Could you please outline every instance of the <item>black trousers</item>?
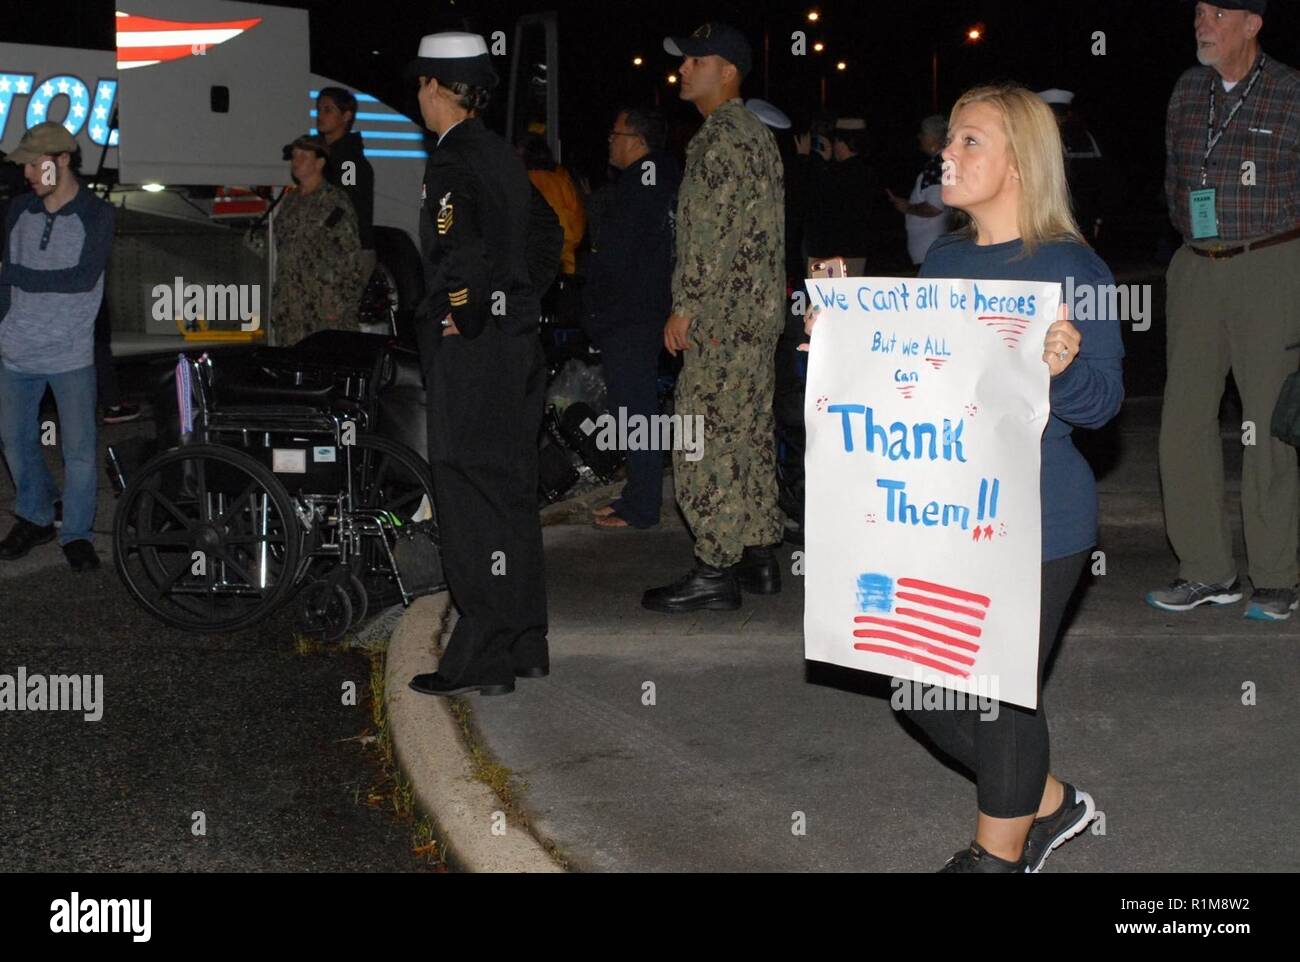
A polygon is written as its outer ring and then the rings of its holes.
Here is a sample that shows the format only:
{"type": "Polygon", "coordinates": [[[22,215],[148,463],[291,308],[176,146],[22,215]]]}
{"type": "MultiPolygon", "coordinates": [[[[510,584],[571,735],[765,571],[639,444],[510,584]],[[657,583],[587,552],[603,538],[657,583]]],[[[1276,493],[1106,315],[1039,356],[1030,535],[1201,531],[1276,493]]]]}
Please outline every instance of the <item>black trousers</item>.
{"type": "MultiPolygon", "coordinates": [[[[634,416],[646,418],[646,438],[656,437],[658,433],[649,429],[659,411],[657,385],[658,360],[663,346],[663,323],[650,324],[632,324],[601,334],[599,343],[608,389],[607,401],[610,412],[618,420],[620,408],[624,408],[630,425],[634,416]]],[[[612,505],[617,515],[635,527],[648,527],[659,523],[662,500],[664,452],[660,450],[627,451],[628,479],[619,497],[612,505]]]]}
{"type": "Polygon", "coordinates": [[[995,818],[1015,818],[1037,813],[1049,768],[1049,732],[1042,697],[1043,670],[1056,644],[1066,605],[1078,583],[1089,552],[1083,552],[1042,563],[1038,676],[1038,709],[1034,711],[1000,701],[996,719],[985,718],[979,709],[943,710],[906,709],[905,714],[928,734],[937,746],[975,773],[979,811],[995,818]]]}
{"type": "Polygon", "coordinates": [[[426,379],[429,443],[444,567],[451,596],[461,615],[444,649],[438,672],[452,681],[493,683],[513,681],[515,668],[548,666],[547,619],[542,541],[538,507],[538,439],[544,402],[545,364],[537,335],[505,335],[490,321],[482,334],[471,341],[460,335],[438,337],[436,325],[421,325],[420,340],[426,379]]]}

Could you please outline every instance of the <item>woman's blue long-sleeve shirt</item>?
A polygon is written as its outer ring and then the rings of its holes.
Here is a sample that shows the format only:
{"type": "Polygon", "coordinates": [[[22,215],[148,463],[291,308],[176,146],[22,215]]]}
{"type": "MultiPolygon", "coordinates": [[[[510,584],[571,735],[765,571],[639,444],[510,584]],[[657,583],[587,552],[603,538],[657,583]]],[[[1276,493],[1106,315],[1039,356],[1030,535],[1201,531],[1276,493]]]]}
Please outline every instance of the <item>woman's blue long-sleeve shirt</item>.
{"type": "Polygon", "coordinates": [[[950,235],[939,239],[931,248],[920,270],[920,277],[989,280],[1020,280],[1062,284],[1065,298],[1070,277],[1076,294],[1093,285],[1092,319],[1069,318],[1081,335],[1080,352],[1068,368],[1049,383],[1051,413],[1042,437],[1040,487],[1042,506],[1042,560],[1046,562],[1085,550],[1096,544],[1098,520],[1096,485],[1091,469],[1070,439],[1074,427],[1097,429],[1117,415],[1123,399],[1122,360],[1124,353],[1119,319],[1108,316],[1102,285],[1113,285],[1115,280],[1103,261],[1089,247],[1069,240],[1040,244],[1030,256],[1023,256],[1022,240],[978,247],[972,239],[950,235]]]}

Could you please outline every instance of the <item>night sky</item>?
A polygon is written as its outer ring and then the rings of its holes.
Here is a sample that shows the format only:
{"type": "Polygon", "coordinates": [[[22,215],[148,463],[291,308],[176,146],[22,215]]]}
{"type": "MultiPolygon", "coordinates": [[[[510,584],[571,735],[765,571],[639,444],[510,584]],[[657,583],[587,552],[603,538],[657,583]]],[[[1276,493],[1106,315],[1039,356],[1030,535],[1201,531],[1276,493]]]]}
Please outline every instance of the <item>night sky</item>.
{"type": "MultiPolygon", "coordinates": [[[[555,9],[560,23],[559,85],[564,162],[598,180],[604,174],[605,132],[619,103],[652,101],[658,93],[681,142],[698,121],[693,108],[679,102],[664,78],[677,65],[661,48],[665,33],[689,33],[705,18],[725,20],[746,30],[755,51],[755,66],[743,89],[744,96],[766,96],[803,125],[819,109],[820,75],[828,74],[829,108],[867,119],[873,158],[895,190],[908,190],[918,161],[912,136],[917,120],[930,112],[932,50],[939,44],[941,109],[945,113],[959,91],[983,80],[1018,80],[1036,89],[1053,86],[1075,90],[1076,105],[1122,174],[1134,208],[1158,208],[1163,174],[1163,125],[1167,98],[1177,76],[1194,62],[1191,3],[1184,0],[911,0],[897,4],[843,0],[800,4],[775,0],[740,2],[529,2],[525,0],[437,0],[421,3],[368,0],[363,4],[306,1],[280,4],[312,11],[312,70],[377,95],[415,117],[414,96],[398,76],[422,34],[440,29],[502,30],[513,41],[513,23],[520,14],[555,9]],[[790,34],[799,28],[828,45],[823,55],[792,56],[790,34]],[[982,23],[986,37],[977,45],[963,43],[966,28],[982,23]],[[1105,32],[1107,55],[1091,55],[1094,30],[1105,32]],[[804,14],[815,7],[822,13],[821,27],[809,26],[804,14]],[[770,61],[763,70],[764,33],[770,38],[770,61]],[[843,74],[833,70],[838,58],[848,63],[843,74]],[[646,59],[640,70],[631,64],[638,53],[646,59]]],[[[24,3],[4,31],[4,40],[112,48],[113,3],[75,2],[24,3]]],[[[1300,64],[1300,15],[1289,0],[1275,0],[1262,35],[1265,50],[1289,64],[1300,64]]]]}

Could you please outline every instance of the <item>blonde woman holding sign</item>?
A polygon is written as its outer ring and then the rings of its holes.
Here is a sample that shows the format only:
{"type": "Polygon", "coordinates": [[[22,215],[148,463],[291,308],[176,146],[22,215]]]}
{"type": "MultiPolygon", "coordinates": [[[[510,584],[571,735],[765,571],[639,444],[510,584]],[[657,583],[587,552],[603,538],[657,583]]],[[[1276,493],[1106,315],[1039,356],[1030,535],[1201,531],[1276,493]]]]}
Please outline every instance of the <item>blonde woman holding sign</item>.
{"type": "MultiPolygon", "coordinates": [[[[946,863],[941,872],[1036,873],[1053,849],[1084,830],[1097,812],[1091,796],[1050,774],[1048,726],[1041,696],[1043,670],[1056,643],[1063,616],[1097,537],[1097,502],[1094,475],[1070,439],[1073,428],[1098,429],[1115,416],[1122,402],[1122,345],[1118,318],[1071,320],[1067,304],[1045,335],[1043,361],[1049,367],[1051,413],[1041,447],[1042,556],[1037,711],[1001,702],[995,711],[912,708],[905,713],[943,750],[976,774],[978,814],[974,841],[946,863]]],[[[1114,282],[1109,270],[1085,242],[1071,216],[1059,130],[1050,109],[1033,93],[1014,84],[973,88],[959,99],[951,114],[944,160],[943,202],[963,213],[964,226],[933,243],[920,270],[919,277],[1014,280],[1065,283],[1072,277],[1074,291],[1114,282]]],[[[806,328],[811,334],[816,315],[810,315],[806,328]]]]}

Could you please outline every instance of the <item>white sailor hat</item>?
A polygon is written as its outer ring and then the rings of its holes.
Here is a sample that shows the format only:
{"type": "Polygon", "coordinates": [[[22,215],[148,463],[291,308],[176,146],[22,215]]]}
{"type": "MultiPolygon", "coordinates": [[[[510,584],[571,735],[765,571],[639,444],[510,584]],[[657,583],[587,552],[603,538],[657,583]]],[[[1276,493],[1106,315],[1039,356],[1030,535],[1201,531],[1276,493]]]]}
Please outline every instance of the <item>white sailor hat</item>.
{"type": "Polygon", "coordinates": [[[486,43],[481,35],[464,32],[442,32],[424,36],[421,40],[416,58],[409,62],[404,71],[405,78],[409,80],[420,76],[433,77],[444,83],[459,82],[488,89],[494,88],[498,82],[498,77],[493,67],[486,43]]]}
{"type": "Polygon", "coordinates": [[[1072,104],[1075,95],[1071,91],[1055,88],[1051,88],[1046,90],[1040,91],[1037,94],[1044,102],[1050,105],[1058,105],[1067,106],[1072,104]]]}
{"type": "Polygon", "coordinates": [[[762,122],[769,127],[780,130],[790,129],[792,125],[790,118],[782,111],[774,105],[767,101],[759,98],[749,98],[745,103],[746,108],[762,122]]]}

